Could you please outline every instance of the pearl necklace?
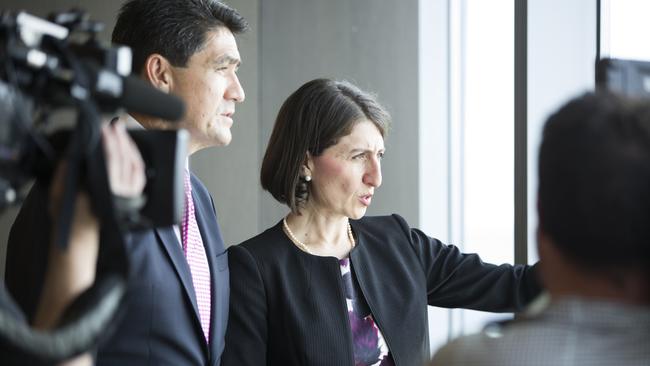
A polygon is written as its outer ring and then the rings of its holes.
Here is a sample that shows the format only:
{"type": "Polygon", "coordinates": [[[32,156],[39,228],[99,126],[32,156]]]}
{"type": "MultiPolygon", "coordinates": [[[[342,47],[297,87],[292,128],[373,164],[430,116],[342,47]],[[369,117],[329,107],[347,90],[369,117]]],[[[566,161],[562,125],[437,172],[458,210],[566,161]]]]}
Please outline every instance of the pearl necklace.
{"type": "MultiPolygon", "coordinates": [[[[297,239],[291,230],[288,225],[285,217],[283,220],[283,227],[285,231],[294,244],[300,248],[303,251],[310,254],[313,254],[311,250],[304,243],[297,239]]],[[[347,227],[348,237],[351,244],[351,248],[354,248],[356,244],[349,221],[348,220],[347,227]]]]}

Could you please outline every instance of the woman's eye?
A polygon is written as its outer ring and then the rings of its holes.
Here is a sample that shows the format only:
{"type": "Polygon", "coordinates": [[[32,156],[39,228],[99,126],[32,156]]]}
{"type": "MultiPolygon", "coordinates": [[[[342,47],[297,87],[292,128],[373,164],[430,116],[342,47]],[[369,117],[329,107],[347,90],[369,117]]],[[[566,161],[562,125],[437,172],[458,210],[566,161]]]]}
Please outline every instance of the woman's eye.
{"type": "Polygon", "coordinates": [[[377,155],[378,159],[380,159],[380,160],[384,158],[384,154],[386,153],[383,152],[379,152],[377,155]]]}

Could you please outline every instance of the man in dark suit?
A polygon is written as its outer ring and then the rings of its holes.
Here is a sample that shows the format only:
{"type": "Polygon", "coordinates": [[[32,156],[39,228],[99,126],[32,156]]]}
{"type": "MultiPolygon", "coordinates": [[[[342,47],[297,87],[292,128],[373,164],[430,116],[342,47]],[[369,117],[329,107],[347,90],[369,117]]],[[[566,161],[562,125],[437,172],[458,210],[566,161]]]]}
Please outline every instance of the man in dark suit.
{"type": "MultiPolygon", "coordinates": [[[[126,238],[131,271],[130,296],[121,321],[115,325],[115,331],[100,344],[97,354],[97,365],[219,365],[228,315],[229,291],[228,261],[211,197],[201,182],[187,171],[186,183],[186,208],[182,224],[176,227],[164,227],[134,232],[126,238]]],[[[188,156],[204,148],[229,145],[235,104],[244,101],[244,93],[236,74],[240,57],[234,35],[248,29],[246,21],[234,10],[214,0],[128,0],[121,8],[113,33],[113,42],[129,46],[133,51],[133,71],[159,90],[182,97],[186,105],[186,113],[179,125],[135,113],[124,118],[147,129],[185,128],[190,134],[188,156]]],[[[40,184],[36,184],[23,206],[11,230],[8,247],[6,280],[8,289],[28,316],[32,317],[43,280],[49,230],[32,230],[41,227],[49,228],[49,220],[45,214],[46,194],[40,184]]],[[[98,268],[110,264],[110,256],[100,254],[98,268]]]]}

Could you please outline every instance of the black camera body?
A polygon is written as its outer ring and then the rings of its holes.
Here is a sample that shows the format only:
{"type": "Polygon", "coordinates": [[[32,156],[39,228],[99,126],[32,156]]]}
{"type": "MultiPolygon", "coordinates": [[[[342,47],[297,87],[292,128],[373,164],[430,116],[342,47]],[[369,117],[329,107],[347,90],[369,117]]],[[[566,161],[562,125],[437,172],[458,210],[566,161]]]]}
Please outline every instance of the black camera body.
{"type": "MultiPolygon", "coordinates": [[[[96,40],[96,34],[104,26],[88,19],[85,13],[76,10],[52,15],[50,22],[23,12],[16,13],[4,12],[0,17],[0,208],[21,202],[24,184],[33,178],[46,179],[50,176],[56,162],[67,154],[70,144],[79,143],[81,152],[98,151],[99,114],[110,117],[124,110],[155,116],[170,121],[179,120],[184,114],[184,104],[177,98],[158,91],[136,77],[131,76],[131,50],[124,46],[105,46],[96,40]],[[53,122],[50,117],[54,111],[71,108],[80,111],[78,122],[54,143],[51,137],[53,122]],[[74,140],[66,136],[82,133],[82,138],[74,140]]],[[[144,194],[146,200],[143,207],[136,212],[122,212],[119,216],[127,220],[124,224],[130,226],[166,226],[180,222],[183,205],[183,176],[188,137],[185,131],[166,130],[162,131],[132,131],[131,134],[143,156],[147,169],[147,183],[144,194]]]]}

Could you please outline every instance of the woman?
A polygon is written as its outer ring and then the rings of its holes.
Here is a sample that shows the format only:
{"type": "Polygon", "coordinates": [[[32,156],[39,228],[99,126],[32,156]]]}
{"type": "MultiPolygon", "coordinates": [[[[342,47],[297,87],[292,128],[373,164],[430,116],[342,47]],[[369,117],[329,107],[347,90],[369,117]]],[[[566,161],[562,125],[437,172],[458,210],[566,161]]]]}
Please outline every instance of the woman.
{"type": "Polygon", "coordinates": [[[389,124],[389,115],[373,98],[347,82],[318,79],[306,83],[286,100],[278,115],[262,166],[261,175],[262,187],[292,210],[283,220],[261,234],[230,249],[231,305],[222,365],[421,365],[428,357],[427,305],[470,308],[487,311],[517,311],[541,290],[530,268],[484,264],[477,255],[462,254],[454,246],[447,246],[410,227],[401,216],[363,217],[375,192],[381,184],[381,158],[384,153],[384,137],[389,124]]]}

